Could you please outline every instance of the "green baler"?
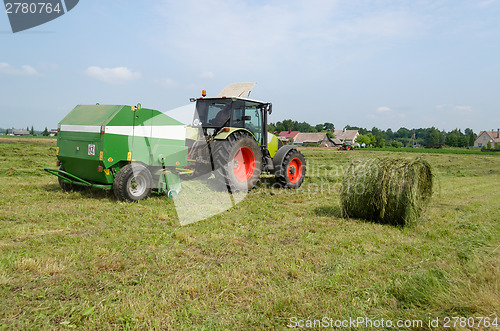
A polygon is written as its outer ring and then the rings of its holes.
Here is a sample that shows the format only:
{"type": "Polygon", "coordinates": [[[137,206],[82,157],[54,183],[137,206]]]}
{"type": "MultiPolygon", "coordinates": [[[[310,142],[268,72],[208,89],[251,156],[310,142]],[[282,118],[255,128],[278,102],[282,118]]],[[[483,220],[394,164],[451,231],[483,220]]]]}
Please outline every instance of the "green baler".
{"type": "Polygon", "coordinates": [[[57,175],[62,188],[68,190],[84,187],[95,187],[113,190],[120,200],[139,200],[147,196],[153,189],[174,196],[180,189],[179,173],[187,171],[183,169],[187,164],[186,125],[156,110],[135,106],[113,105],[78,105],[58,124],[57,151],[59,169],[45,169],[51,173],[57,175]]]}

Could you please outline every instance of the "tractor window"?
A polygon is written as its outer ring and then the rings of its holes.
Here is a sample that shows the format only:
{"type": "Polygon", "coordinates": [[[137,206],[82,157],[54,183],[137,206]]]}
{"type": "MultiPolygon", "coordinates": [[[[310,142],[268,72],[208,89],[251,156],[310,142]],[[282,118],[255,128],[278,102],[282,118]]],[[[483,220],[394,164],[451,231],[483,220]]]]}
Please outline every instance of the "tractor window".
{"type": "Polygon", "coordinates": [[[243,101],[238,100],[233,102],[233,115],[231,127],[236,127],[243,128],[245,123],[244,118],[244,113],[245,109],[243,101]]]}
{"type": "Polygon", "coordinates": [[[258,108],[259,104],[249,102],[245,102],[245,127],[249,130],[254,134],[257,141],[261,144],[263,143],[262,136],[262,113],[259,107],[258,108]]]}
{"type": "Polygon", "coordinates": [[[212,127],[219,127],[223,126],[226,122],[229,123],[228,120],[230,118],[231,108],[231,100],[223,101],[219,100],[215,101],[208,100],[203,102],[198,101],[197,106],[197,115],[203,126],[212,127]]]}

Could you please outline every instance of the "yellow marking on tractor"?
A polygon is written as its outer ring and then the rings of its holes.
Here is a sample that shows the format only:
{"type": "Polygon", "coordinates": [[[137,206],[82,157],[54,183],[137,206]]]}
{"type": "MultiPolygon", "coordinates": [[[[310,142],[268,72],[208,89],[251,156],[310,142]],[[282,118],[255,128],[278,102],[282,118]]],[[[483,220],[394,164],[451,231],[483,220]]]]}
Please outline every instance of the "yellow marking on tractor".
{"type": "Polygon", "coordinates": [[[127,157],[127,161],[131,161],[131,152],[128,152],[127,157]]]}
{"type": "Polygon", "coordinates": [[[100,151],[100,155],[99,160],[102,161],[103,161],[103,151],[100,151]]]}
{"type": "Polygon", "coordinates": [[[176,168],[176,169],[178,172],[178,174],[183,175],[190,174],[194,173],[194,171],[189,169],[176,168]]]}

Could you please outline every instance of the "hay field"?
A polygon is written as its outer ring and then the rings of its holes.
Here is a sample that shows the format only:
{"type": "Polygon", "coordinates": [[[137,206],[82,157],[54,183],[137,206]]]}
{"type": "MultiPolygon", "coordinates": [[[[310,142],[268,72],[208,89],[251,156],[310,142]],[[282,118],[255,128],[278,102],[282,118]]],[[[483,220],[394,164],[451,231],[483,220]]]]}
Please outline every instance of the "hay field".
{"type": "Polygon", "coordinates": [[[317,149],[302,149],[308,163],[308,177],[299,191],[272,190],[265,185],[273,182],[269,178],[234,208],[209,219],[183,227],[178,224],[173,201],[158,196],[136,204],[117,202],[111,194],[99,191],[62,193],[54,177],[42,171],[43,167],[55,167],[55,143],[0,139],[0,329],[206,329],[284,329],[302,321],[330,318],[334,320],[363,317],[371,319],[423,321],[424,325],[414,324],[406,329],[425,329],[430,318],[462,317],[487,318],[492,322],[499,315],[500,299],[500,155],[478,155],[394,153],[386,151],[343,152],[317,149]],[[414,157],[420,156],[432,165],[435,176],[435,191],[427,211],[415,227],[401,228],[340,217],[339,194],[342,175],[351,160],[384,157],[414,157]]]}

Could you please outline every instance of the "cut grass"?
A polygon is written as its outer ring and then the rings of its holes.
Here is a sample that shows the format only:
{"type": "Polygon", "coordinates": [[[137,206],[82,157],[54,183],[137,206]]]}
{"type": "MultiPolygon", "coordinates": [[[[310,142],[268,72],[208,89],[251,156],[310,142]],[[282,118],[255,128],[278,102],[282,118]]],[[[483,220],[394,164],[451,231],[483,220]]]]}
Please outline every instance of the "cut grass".
{"type": "Polygon", "coordinates": [[[423,211],[433,193],[433,178],[430,163],[421,159],[404,159],[379,158],[357,162],[353,162],[344,174],[340,196],[343,217],[361,218],[377,222],[399,226],[410,226],[418,222],[423,211]]]}
{"type": "Polygon", "coordinates": [[[437,186],[428,210],[422,222],[409,230],[352,219],[340,219],[338,187],[344,170],[352,159],[405,156],[388,152],[342,152],[314,149],[303,149],[308,163],[308,176],[300,191],[269,189],[272,179],[267,178],[236,207],[209,219],[183,227],[178,224],[173,202],[160,196],[136,203],[118,203],[111,193],[92,191],[62,193],[55,178],[39,169],[55,164],[54,147],[21,143],[7,144],[0,143],[0,309],[0,328],[17,329],[54,329],[63,328],[94,329],[140,328],[149,329],[244,329],[285,328],[292,316],[300,319],[341,318],[364,316],[374,319],[420,319],[427,322],[428,317],[461,316],[496,316],[500,305],[499,284],[500,193],[498,189],[500,170],[498,157],[486,155],[424,154],[420,155],[432,165],[437,186]]]}
{"type": "Polygon", "coordinates": [[[407,147],[403,148],[387,147],[382,148],[359,148],[358,151],[388,151],[392,152],[413,153],[427,153],[450,154],[469,154],[492,155],[496,155],[500,156],[500,152],[488,151],[482,151],[478,148],[469,149],[463,148],[455,148],[451,147],[443,148],[413,148],[407,147]]]}

